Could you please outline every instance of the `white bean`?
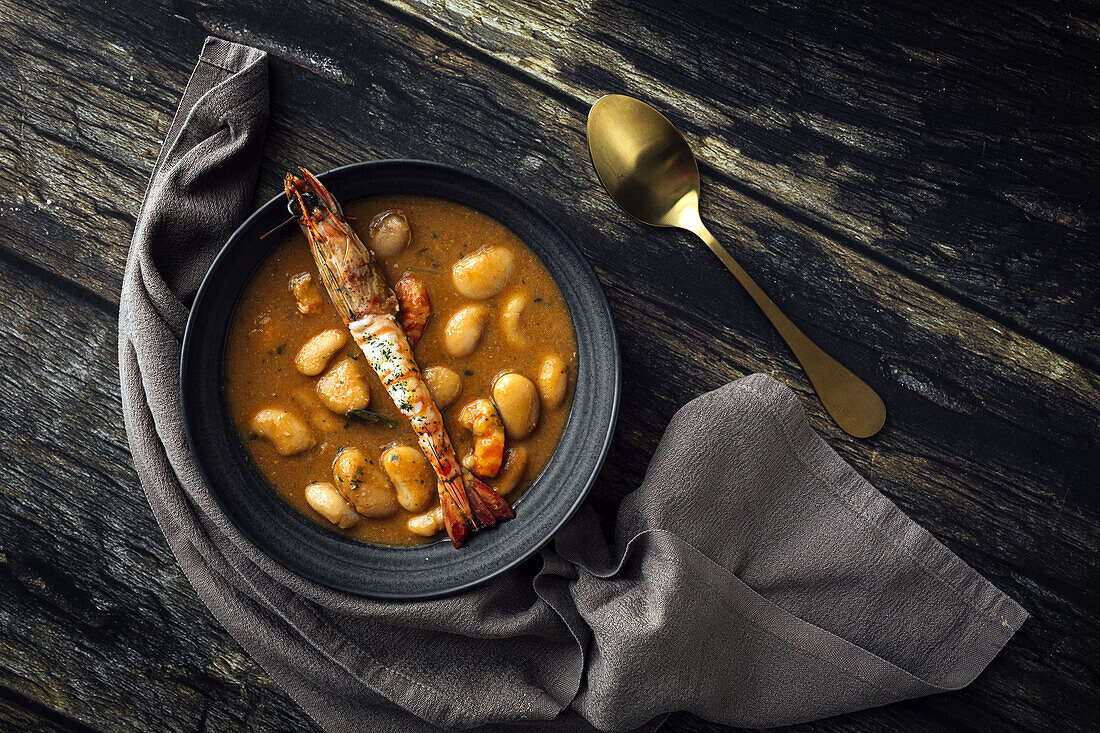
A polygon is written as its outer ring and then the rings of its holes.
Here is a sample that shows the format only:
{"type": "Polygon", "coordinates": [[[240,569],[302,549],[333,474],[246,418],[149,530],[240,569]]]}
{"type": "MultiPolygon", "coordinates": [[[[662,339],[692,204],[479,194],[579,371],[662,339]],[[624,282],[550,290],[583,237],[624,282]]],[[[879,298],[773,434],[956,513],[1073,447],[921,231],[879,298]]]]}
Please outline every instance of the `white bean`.
{"type": "Polygon", "coordinates": [[[429,537],[440,531],[444,526],[441,507],[437,506],[431,510],[425,513],[411,517],[407,520],[407,529],[413,533],[422,536],[429,537]]]}
{"type": "Polygon", "coordinates": [[[308,425],[295,414],[280,408],[266,408],[261,410],[252,418],[249,428],[252,433],[271,441],[279,455],[288,456],[300,453],[313,447],[316,443],[314,436],[308,425]]]}
{"type": "Polygon", "coordinates": [[[359,448],[345,448],[338,453],[333,466],[333,474],[338,492],[352,504],[358,513],[368,518],[378,518],[390,516],[396,512],[398,505],[394,489],[383,472],[368,461],[364,453],[359,448]]]}
{"type": "Polygon", "coordinates": [[[309,376],[316,376],[322,372],[330,359],[346,342],[347,338],[346,330],[341,329],[328,329],[313,336],[299,349],[294,361],[296,368],[303,374],[309,376]]]}
{"type": "Polygon", "coordinates": [[[555,354],[546,357],[541,364],[536,380],[536,385],[544,408],[552,410],[559,406],[564,399],[567,391],[569,375],[565,361],[559,356],[555,354]]]}
{"type": "Polygon", "coordinates": [[[524,476],[526,470],[528,459],[527,449],[522,446],[516,446],[508,451],[503,467],[495,482],[494,488],[499,495],[504,496],[514,490],[524,476]]]}
{"type": "Polygon", "coordinates": [[[334,412],[344,415],[351,410],[367,408],[370,402],[370,390],[355,362],[349,358],[344,358],[317,380],[316,393],[325,406],[334,412]]]}
{"type": "Polygon", "coordinates": [[[397,499],[403,508],[411,512],[423,511],[431,502],[433,496],[436,492],[436,476],[426,457],[419,449],[408,446],[395,446],[384,452],[379,460],[396,490],[397,499]]]}
{"type": "Polygon", "coordinates": [[[462,391],[462,378],[458,373],[448,367],[440,366],[427,367],[423,372],[423,378],[428,387],[436,406],[442,411],[452,404],[462,391]]]}
{"type": "Polygon", "coordinates": [[[372,221],[370,227],[370,247],[378,256],[385,257],[396,255],[405,249],[411,240],[411,229],[404,213],[396,210],[379,213],[372,221]]]}
{"type": "Polygon", "coordinates": [[[315,482],[308,485],[305,490],[305,498],[309,506],[328,520],[342,529],[350,528],[359,522],[360,516],[354,509],[339,493],[334,485],[328,482],[315,482]]]}
{"type": "Polygon", "coordinates": [[[527,378],[517,373],[511,372],[500,376],[493,383],[492,396],[505,427],[505,432],[509,438],[519,440],[529,435],[537,427],[539,416],[539,400],[535,385],[527,378]]]}
{"type": "Polygon", "coordinates": [[[519,292],[510,296],[504,304],[501,313],[501,327],[507,341],[514,346],[523,346],[526,342],[526,337],[522,329],[521,319],[529,301],[529,295],[525,292],[519,292]]]}
{"type": "Polygon", "coordinates": [[[452,282],[457,292],[464,297],[475,299],[487,299],[499,293],[506,285],[514,268],[515,256],[509,248],[498,246],[489,246],[465,257],[454,264],[452,268],[452,282]]]}
{"type": "Polygon", "coordinates": [[[483,335],[490,313],[488,307],[478,304],[463,307],[453,314],[446,325],[444,332],[444,345],[448,353],[456,357],[464,357],[469,355],[475,350],[483,335]]]}

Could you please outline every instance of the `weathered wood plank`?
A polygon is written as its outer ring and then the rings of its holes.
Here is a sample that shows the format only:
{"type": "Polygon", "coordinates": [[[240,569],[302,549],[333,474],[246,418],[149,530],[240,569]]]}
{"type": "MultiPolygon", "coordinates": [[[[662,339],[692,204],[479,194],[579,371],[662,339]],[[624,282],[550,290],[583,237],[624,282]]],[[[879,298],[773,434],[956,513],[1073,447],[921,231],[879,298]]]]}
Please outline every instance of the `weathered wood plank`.
{"type": "Polygon", "coordinates": [[[933,11],[927,3],[812,3],[755,1],[734,6],[711,2],[643,3],[614,0],[580,4],[473,0],[386,0],[391,5],[587,107],[605,92],[629,92],[659,105],[690,138],[717,178],[801,216],[864,253],[954,295],[1030,335],[1096,365],[1100,362],[1100,301],[1095,294],[1100,265],[1092,250],[1100,222],[1097,171],[1080,157],[1100,143],[1100,16],[1088,3],[948,3],[933,11]]]}
{"type": "Polygon", "coordinates": [[[0,730],[9,731],[22,731],[40,733],[73,733],[93,730],[86,728],[75,722],[64,718],[33,703],[9,694],[5,690],[0,690],[0,730]]]}
{"type": "Polygon", "coordinates": [[[71,289],[37,279],[33,273],[5,258],[0,264],[0,390],[4,403],[0,418],[0,596],[0,685],[93,728],[106,730],[266,730],[310,729],[309,718],[249,659],[202,605],[177,565],[152,516],[130,462],[118,398],[115,314],[71,289]]]}
{"type": "Polygon", "coordinates": [[[0,127],[0,165],[7,173],[0,194],[0,239],[28,259],[51,266],[107,299],[117,301],[120,278],[136,210],[135,203],[141,200],[148,174],[194,60],[183,53],[145,65],[136,39],[157,37],[162,29],[150,26],[151,15],[126,11],[73,13],[58,6],[38,6],[32,15],[18,4],[0,3],[0,82],[7,93],[0,95],[0,119],[13,122],[0,127]],[[79,42],[77,28],[96,29],[79,42]],[[128,30],[123,37],[112,31],[123,26],[128,30]]]}
{"type": "MultiPolygon", "coordinates": [[[[892,413],[886,432],[869,442],[850,442],[825,418],[783,345],[710,255],[672,233],[641,229],[614,210],[598,188],[584,155],[582,111],[418,25],[403,25],[374,9],[305,3],[287,16],[244,7],[217,8],[180,2],[171,16],[164,8],[137,6],[103,20],[84,6],[26,7],[15,18],[30,30],[7,47],[18,63],[0,65],[0,81],[53,87],[68,100],[93,97],[100,112],[79,112],[43,97],[16,103],[35,127],[18,138],[0,128],[0,163],[30,175],[0,182],[0,246],[90,284],[105,299],[115,298],[130,224],[158,144],[205,31],[236,37],[273,51],[273,114],[260,195],[274,194],[281,170],[304,160],[322,168],[356,159],[413,155],[466,164],[527,193],[570,232],[597,268],[611,298],[622,341],[626,374],[620,427],[595,499],[604,511],[638,482],[663,426],[680,403],[749,371],[768,371],[799,390],[815,422],[848,459],[955,550],[1023,602],[1036,616],[978,683],[962,693],[847,717],[842,724],[857,729],[945,728],[962,721],[978,731],[1051,719],[1068,728],[1088,722],[1086,711],[1069,702],[1089,698],[1098,605],[1092,563],[1099,521],[1089,459],[1097,444],[1097,375],[909,278],[803,221],[717,179],[706,193],[721,237],[739,243],[744,263],[798,320],[823,326],[810,331],[882,390],[892,413]],[[112,144],[92,145],[79,114],[96,114],[112,144]],[[82,65],[51,59],[50,39],[63,36],[82,65]],[[75,189],[45,205],[53,185],[71,185],[75,189]],[[96,34],[59,35],[69,26],[98,28],[96,34]],[[151,34],[179,39],[163,47],[146,43],[151,34]],[[56,181],[71,172],[86,173],[79,185],[56,181]],[[143,90],[126,88],[137,63],[143,90]],[[111,187],[101,183],[101,170],[112,171],[111,187]]],[[[99,400],[20,457],[16,477],[86,518],[80,533],[109,544],[163,546],[129,468],[119,429],[109,439],[112,461],[82,453],[82,424],[118,421],[113,382],[77,372],[23,387],[99,400]],[[98,523],[96,505],[60,478],[72,471],[83,485],[126,496],[138,528],[132,535],[98,523]],[[69,461],[42,473],[51,446],[69,461]]],[[[86,684],[111,712],[127,697],[153,702],[174,679],[158,665],[156,648],[138,645],[131,653],[155,681],[139,692],[97,673],[86,684]]],[[[207,656],[236,648],[211,621],[179,666],[221,700],[233,697],[236,675],[209,680],[207,656]]],[[[62,334],[89,324],[51,313],[41,284],[39,302],[10,301],[65,326],[35,342],[50,355],[37,365],[82,363],[62,334]]],[[[150,626],[209,619],[189,589],[180,587],[166,609],[144,617],[150,626]]],[[[75,709],[57,679],[38,669],[34,688],[0,677],[0,682],[60,710],[75,709]]],[[[67,567],[46,542],[52,528],[40,531],[21,563],[38,568],[67,567]]],[[[0,523],[38,525],[23,503],[16,511],[0,506],[0,523]]],[[[30,627],[20,626],[12,649],[36,649],[30,627]]],[[[12,317],[13,338],[34,324],[12,317]]],[[[21,374],[22,351],[4,369],[21,374]]],[[[59,668],[77,676],[87,673],[58,659],[59,668]]],[[[18,667],[0,657],[0,676],[18,667]]],[[[66,645],[60,631],[42,644],[66,645]]],[[[92,355],[114,370],[102,347],[92,355]]],[[[199,706],[184,700],[180,720],[199,706]]],[[[810,728],[824,731],[841,725],[834,720],[810,728]]],[[[241,720],[241,708],[231,708],[226,718],[241,720]]],[[[27,408],[49,398],[27,396],[27,408]]],[[[178,575],[169,556],[157,560],[178,575]]],[[[110,313],[98,327],[110,332],[110,313]]]]}

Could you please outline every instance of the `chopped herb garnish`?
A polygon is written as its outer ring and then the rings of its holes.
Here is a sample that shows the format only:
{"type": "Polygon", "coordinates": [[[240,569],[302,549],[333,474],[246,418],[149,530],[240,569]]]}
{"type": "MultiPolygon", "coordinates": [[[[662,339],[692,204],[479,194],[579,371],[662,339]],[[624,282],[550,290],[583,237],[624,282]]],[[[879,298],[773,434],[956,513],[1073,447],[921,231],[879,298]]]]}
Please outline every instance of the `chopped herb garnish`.
{"type": "Polygon", "coordinates": [[[539,297],[540,298],[535,298],[534,301],[535,303],[539,303],[543,302],[543,298],[539,297]]]}
{"type": "Polygon", "coordinates": [[[284,344],[279,345],[275,350],[275,354],[282,354],[286,346],[285,342],[284,344]]]}
{"type": "Polygon", "coordinates": [[[422,254],[428,251],[429,247],[425,247],[418,250],[417,251],[418,254],[422,254]]]}
{"type": "Polygon", "coordinates": [[[473,371],[475,370],[468,369],[463,372],[467,376],[473,376],[475,372],[473,371]]]}
{"type": "Polygon", "coordinates": [[[391,428],[397,427],[397,423],[391,419],[370,411],[358,409],[354,409],[347,412],[347,417],[368,424],[380,425],[391,428]]]}
{"type": "Polygon", "coordinates": [[[353,360],[357,360],[359,358],[357,354],[354,352],[348,352],[347,357],[353,360]]]}

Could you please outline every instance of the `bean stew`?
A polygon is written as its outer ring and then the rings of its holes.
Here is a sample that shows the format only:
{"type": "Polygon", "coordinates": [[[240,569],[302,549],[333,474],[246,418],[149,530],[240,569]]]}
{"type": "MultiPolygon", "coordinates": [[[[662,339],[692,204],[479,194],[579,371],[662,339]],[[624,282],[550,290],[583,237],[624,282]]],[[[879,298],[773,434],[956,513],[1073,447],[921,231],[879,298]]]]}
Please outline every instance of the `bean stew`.
{"type": "MultiPolygon", "coordinates": [[[[404,328],[414,345],[414,355],[462,463],[513,503],[528,489],[552,457],[568,418],[577,366],[576,342],[570,313],[557,286],[539,258],[508,229],[480,212],[449,201],[415,196],[387,196],[352,202],[343,208],[353,228],[378,257],[404,308],[429,315],[426,322],[411,318],[404,328]]],[[[357,348],[321,286],[305,236],[296,230],[275,247],[249,281],[233,315],[225,362],[225,392],[236,427],[251,460],[275,491],[305,516],[337,532],[362,541],[394,545],[418,545],[444,536],[434,474],[418,447],[415,434],[357,348]]]]}

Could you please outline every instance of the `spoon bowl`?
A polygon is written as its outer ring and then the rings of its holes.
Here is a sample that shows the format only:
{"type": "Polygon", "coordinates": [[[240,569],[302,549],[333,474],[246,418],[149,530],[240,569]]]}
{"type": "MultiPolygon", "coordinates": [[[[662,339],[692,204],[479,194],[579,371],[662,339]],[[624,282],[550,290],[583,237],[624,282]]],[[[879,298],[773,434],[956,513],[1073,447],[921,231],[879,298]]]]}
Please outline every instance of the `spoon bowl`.
{"type": "Polygon", "coordinates": [[[645,103],[625,95],[609,95],[599,99],[590,112],[587,127],[591,155],[601,182],[618,205],[630,215],[646,224],[665,227],[681,227],[683,214],[696,208],[700,190],[700,179],[696,160],[683,136],[665,117],[645,103]]]}
{"type": "Polygon", "coordinates": [[[601,182],[618,206],[636,219],[653,226],[682,228],[695,233],[725,265],[754,300],[795,354],[827,411],[842,429],[856,437],[869,437],[879,431],[885,422],[885,404],[872,388],[810,340],[763,291],[703,224],[699,212],[700,180],[697,163],[685,138],[666,118],[648,104],[625,95],[607,95],[598,100],[590,110],[587,126],[590,154],[601,182]]]}

